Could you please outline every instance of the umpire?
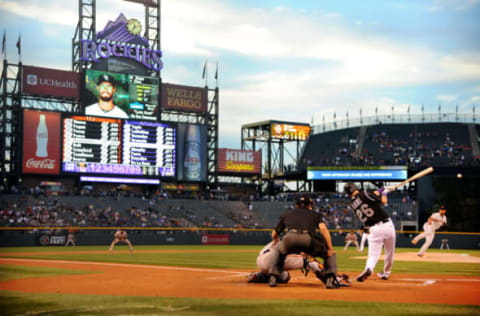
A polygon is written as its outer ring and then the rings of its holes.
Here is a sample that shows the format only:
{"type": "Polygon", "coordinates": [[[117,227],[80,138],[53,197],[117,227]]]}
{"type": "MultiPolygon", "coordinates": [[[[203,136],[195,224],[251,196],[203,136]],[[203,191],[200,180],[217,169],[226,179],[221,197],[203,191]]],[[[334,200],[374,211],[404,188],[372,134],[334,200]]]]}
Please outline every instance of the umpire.
{"type": "Polygon", "coordinates": [[[336,266],[336,256],[333,251],[330,233],[320,214],[312,210],[313,202],[308,196],[300,196],[296,202],[296,208],[281,215],[280,220],[277,226],[272,232],[272,239],[276,245],[273,249],[272,258],[272,263],[270,267],[269,287],[276,287],[278,282],[279,276],[283,269],[285,259],[288,254],[296,254],[303,252],[313,257],[323,257],[326,277],[326,288],[336,288],[340,286],[336,280],[337,267],[336,266]],[[280,233],[287,229],[286,233],[280,241],[280,233]],[[315,233],[318,227],[321,234],[315,233]]]}

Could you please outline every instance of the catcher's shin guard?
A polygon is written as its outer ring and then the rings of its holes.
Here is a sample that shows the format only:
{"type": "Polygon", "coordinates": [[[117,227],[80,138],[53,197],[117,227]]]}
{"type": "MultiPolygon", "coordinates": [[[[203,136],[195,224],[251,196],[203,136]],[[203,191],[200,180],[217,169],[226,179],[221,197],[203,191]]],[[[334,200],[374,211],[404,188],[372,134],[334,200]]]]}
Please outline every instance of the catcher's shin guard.
{"type": "Polygon", "coordinates": [[[337,273],[337,265],[336,254],[333,254],[333,255],[324,259],[325,274],[329,275],[330,274],[336,275],[337,273]]]}

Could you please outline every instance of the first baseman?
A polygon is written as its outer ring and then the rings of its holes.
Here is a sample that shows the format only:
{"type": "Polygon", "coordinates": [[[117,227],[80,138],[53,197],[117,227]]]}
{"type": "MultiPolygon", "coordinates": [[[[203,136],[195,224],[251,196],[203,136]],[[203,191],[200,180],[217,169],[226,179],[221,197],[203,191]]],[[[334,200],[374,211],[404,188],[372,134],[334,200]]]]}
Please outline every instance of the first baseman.
{"type": "Polygon", "coordinates": [[[420,239],[425,238],[425,242],[421,248],[418,254],[419,257],[423,257],[426,251],[430,246],[433,241],[436,230],[443,226],[447,226],[446,210],[444,206],[442,205],[439,211],[432,214],[429,218],[427,222],[425,222],[423,226],[424,232],[418,235],[412,240],[412,244],[416,245],[420,239]]]}
{"type": "Polygon", "coordinates": [[[133,248],[131,242],[128,240],[126,231],[122,229],[120,229],[115,233],[113,242],[111,243],[109,251],[112,252],[113,248],[117,243],[122,242],[126,243],[129,246],[130,252],[133,252],[133,248]]]}
{"type": "Polygon", "coordinates": [[[345,240],[346,244],[344,248],[344,251],[346,251],[349,245],[353,243],[356,247],[357,251],[359,251],[359,248],[358,239],[356,234],[353,230],[346,234],[345,240]]]}

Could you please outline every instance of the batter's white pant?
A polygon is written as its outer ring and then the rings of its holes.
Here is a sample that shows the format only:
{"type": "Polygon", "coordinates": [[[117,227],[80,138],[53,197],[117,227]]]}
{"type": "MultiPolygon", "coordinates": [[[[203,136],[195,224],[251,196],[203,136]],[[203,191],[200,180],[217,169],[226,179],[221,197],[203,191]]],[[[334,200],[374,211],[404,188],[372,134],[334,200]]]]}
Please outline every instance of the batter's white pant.
{"type": "Polygon", "coordinates": [[[449,243],[444,243],[442,242],[440,249],[443,250],[445,245],[447,249],[450,250],[450,248],[448,244],[449,243]]]}
{"type": "Polygon", "coordinates": [[[384,267],[383,272],[387,277],[390,275],[392,266],[394,261],[394,255],[396,238],[395,229],[393,224],[391,220],[387,221],[389,222],[374,225],[370,228],[370,232],[368,238],[368,258],[366,264],[366,269],[369,269],[373,272],[381,254],[383,246],[385,249],[385,254],[384,267]]]}
{"type": "Polygon", "coordinates": [[[425,238],[425,241],[421,248],[419,252],[419,255],[423,255],[425,253],[432,243],[435,235],[435,230],[432,225],[429,225],[427,221],[423,226],[424,232],[415,237],[414,240],[418,242],[420,240],[424,238],[425,238]]]}
{"type": "Polygon", "coordinates": [[[359,245],[357,241],[355,240],[348,240],[344,248],[344,251],[346,251],[349,245],[353,243],[353,245],[354,243],[358,252],[359,250],[359,245]]]}
{"type": "Polygon", "coordinates": [[[364,233],[362,235],[360,246],[360,252],[363,252],[365,244],[366,240],[367,242],[368,236],[370,234],[364,233]]]}

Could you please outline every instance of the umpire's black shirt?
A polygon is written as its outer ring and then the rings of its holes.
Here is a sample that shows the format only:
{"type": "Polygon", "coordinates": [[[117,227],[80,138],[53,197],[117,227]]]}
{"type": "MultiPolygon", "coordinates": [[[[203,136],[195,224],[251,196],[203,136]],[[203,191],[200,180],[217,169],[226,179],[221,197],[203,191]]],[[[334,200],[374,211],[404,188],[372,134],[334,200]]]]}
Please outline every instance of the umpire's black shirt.
{"type": "Polygon", "coordinates": [[[363,224],[365,226],[369,227],[384,220],[388,219],[388,215],[386,213],[383,209],[381,202],[381,197],[375,194],[373,190],[365,190],[360,192],[351,198],[350,206],[353,211],[357,216],[363,224]]]}
{"type": "Polygon", "coordinates": [[[318,227],[319,223],[323,222],[321,215],[311,210],[300,208],[295,209],[284,213],[280,216],[280,220],[275,230],[278,235],[286,228],[288,230],[295,229],[298,231],[308,231],[314,233],[318,227]]]}

